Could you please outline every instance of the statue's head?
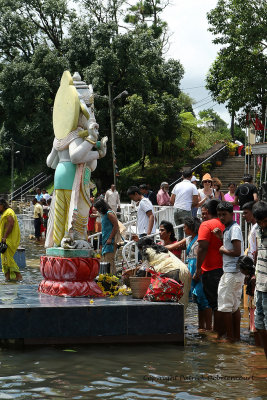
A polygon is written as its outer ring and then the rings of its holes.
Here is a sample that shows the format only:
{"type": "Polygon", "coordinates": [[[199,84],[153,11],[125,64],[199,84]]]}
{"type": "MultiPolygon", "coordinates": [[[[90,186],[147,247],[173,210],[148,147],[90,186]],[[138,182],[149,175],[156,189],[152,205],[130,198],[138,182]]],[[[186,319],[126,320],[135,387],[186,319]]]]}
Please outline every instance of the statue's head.
{"type": "Polygon", "coordinates": [[[91,138],[96,141],[98,140],[98,131],[99,127],[95,120],[94,107],[94,94],[92,85],[88,85],[82,81],[78,72],[75,72],[72,77],[69,71],[65,71],[62,76],[60,85],[55,99],[53,113],[53,120],[54,132],[57,139],[63,139],[72,131],[76,130],[81,119],[80,116],[83,116],[84,124],[83,122],[84,129],[87,129],[91,138]]]}
{"type": "Polygon", "coordinates": [[[75,72],[73,76],[73,82],[76,89],[77,90],[81,105],[81,110],[84,115],[88,121],[88,128],[89,134],[91,138],[97,141],[99,133],[99,126],[96,122],[94,111],[94,94],[92,85],[87,85],[83,80],[82,82],[81,77],[78,72],[75,72]]]}
{"type": "Polygon", "coordinates": [[[77,72],[75,72],[72,77],[74,86],[77,90],[80,101],[81,101],[85,104],[88,109],[91,109],[91,111],[94,111],[94,94],[92,85],[88,85],[83,81],[81,79],[81,75],[77,72]]]}

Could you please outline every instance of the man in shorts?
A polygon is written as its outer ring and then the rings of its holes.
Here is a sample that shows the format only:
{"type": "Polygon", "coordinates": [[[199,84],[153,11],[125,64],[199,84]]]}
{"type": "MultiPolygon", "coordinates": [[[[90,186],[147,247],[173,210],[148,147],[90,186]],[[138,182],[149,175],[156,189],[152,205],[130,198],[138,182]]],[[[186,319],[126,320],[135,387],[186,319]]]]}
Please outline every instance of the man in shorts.
{"type": "MultiPolygon", "coordinates": [[[[219,250],[222,245],[222,240],[218,239],[213,232],[214,228],[219,228],[222,232],[225,228],[224,226],[217,217],[217,205],[221,202],[217,199],[212,199],[207,203],[209,220],[202,222],[199,229],[198,236],[198,243],[199,243],[197,255],[197,267],[196,272],[192,278],[196,280],[202,279],[203,289],[209,304],[211,308],[210,311],[214,316],[213,330],[218,332],[219,320],[218,321],[219,314],[217,310],[218,304],[217,305],[218,295],[218,287],[220,279],[223,274],[222,267],[222,256],[219,251],[219,250]]],[[[212,318],[211,314],[210,318],[212,318]]]]}
{"type": "Polygon", "coordinates": [[[219,339],[226,331],[226,340],[230,342],[239,341],[240,339],[240,328],[241,316],[239,308],[244,280],[244,276],[240,271],[240,269],[237,263],[239,257],[244,254],[244,247],[242,233],[240,226],[233,220],[233,206],[230,202],[222,201],[217,207],[218,216],[221,222],[226,227],[223,233],[219,228],[215,228],[213,232],[216,234],[219,239],[223,236],[223,246],[221,246],[219,250],[223,257],[223,274],[220,280],[218,291],[218,310],[221,314],[218,336],[219,339]]]}

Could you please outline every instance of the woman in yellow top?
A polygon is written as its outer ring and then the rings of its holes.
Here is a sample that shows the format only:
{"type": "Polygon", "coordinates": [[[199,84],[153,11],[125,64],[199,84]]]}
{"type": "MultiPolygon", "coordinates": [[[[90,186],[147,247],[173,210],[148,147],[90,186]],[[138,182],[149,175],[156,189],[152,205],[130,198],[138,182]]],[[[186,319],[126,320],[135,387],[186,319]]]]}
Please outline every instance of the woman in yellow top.
{"type": "Polygon", "coordinates": [[[7,250],[3,253],[1,255],[2,270],[5,275],[6,280],[21,280],[22,278],[20,273],[19,268],[14,259],[14,255],[19,245],[20,241],[20,231],[18,221],[16,215],[13,210],[9,206],[5,199],[0,199],[0,241],[7,244],[7,250]]]}

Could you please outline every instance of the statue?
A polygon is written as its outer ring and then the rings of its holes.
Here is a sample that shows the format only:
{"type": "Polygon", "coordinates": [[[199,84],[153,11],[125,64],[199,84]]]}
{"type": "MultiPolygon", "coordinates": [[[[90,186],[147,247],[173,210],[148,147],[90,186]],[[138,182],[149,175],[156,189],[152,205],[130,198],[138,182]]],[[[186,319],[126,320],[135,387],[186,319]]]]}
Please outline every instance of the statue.
{"type": "Polygon", "coordinates": [[[54,193],[50,209],[45,246],[47,255],[41,257],[40,269],[44,278],[39,285],[39,292],[56,296],[69,296],[73,297],[82,296],[102,297],[103,293],[94,280],[99,272],[99,261],[92,257],[93,253],[92,246],[87,241],[87,225],[90,205],[91,172],[95,170],[97,165],[97,160],[106,155],[107,136],[98,141],[98,125],[95,120],[94,109],[94,97],[92,85],[85,85],[77,71],[72,77],[69,71],[65,71],[62,76],[61,83],[55,98],[53,114],[53,124],[55,136],[52,150],[47,159],[47,165],[55,170],[54,187],[54,193]]]}
{"type": "Polygon", "coordinates": [[[52,202],[48,225],[45,247],[86,248],[90,246],[87,239],[87,226],[90,204],[91,172],[95,170],[97,165],[97,160],[105,156],[107,136],[98,141],[98,131],[99,127],[95,120],[94,109],[94,97],[92,85],[86,85],[76,71],[72,78],[69,71],[65,71],[62,76],[61,83],[55,98],[53,114],[53,124],[55,136],[52,150],[47,159],[47,165],[55,170],[54,187],[55,191],[52,202]]]}

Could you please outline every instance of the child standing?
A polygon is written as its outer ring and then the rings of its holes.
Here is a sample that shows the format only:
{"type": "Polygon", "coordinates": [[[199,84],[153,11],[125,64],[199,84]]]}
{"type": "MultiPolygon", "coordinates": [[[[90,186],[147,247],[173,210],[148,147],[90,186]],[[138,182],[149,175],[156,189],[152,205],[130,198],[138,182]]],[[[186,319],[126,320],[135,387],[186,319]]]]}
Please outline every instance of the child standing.
{"type": "MultiPolygon", "coordinates": [[[[244,280],[244,275],[241,273],[237,263],[239,257],[244,254],[244,248],[241,228],[233,219],[233,204],[223,201],[217,205],[217,211],[220,221],[224,224],[226,228],[223,233],[223,245],[219,250],[223,257],[223,274],[220,280],[218,291],[218,310],[221,314],[221,323],[219,328],[218,337],[219,338],[226,332],[226,340],[231,342],[240,340],[240,326],[241,316],[239,308],[244,280]]],[[[222,237],[222,232],[217,228],[213,231],[217,237],[222,237]]]]}

